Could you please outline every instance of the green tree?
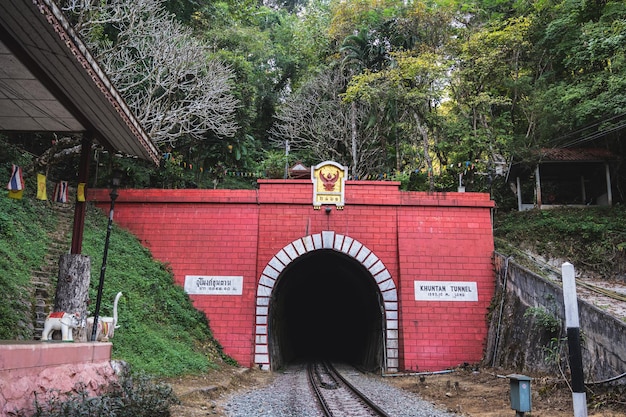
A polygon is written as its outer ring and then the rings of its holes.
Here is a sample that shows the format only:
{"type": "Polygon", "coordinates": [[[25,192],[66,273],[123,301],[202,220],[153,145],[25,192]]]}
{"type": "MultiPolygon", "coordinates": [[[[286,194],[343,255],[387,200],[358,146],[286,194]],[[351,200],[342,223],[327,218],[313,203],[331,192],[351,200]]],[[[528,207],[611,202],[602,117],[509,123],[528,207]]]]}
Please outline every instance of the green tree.
{"type": "Polygon", "coordinates": [[[450,88],[452,100],[447,106],[446,135],[449,141],[447,148],[453,162],[481,160],[492,161],[498,156],[511,150],[515,146],[523,146],[530,143],[537,116],[530,105],[533,79],[532,71],[528,67],[528,57],[531,46],[528,33],[532,22],[528,17],[513,18],[477,28],[469,28],[461,32],[465,37],[454,45],[457,70],[453,73],[450,88]]]}
{"type": "Polygon", "coordinates": [[[343,41],[340,51],[343,55],[342,62],[342,66],[355,68],[359,72],[364,69],[368,69],[372,71],[378,71],[384,68],[390,61],[390,57],[389,53],[391,48],[389,41],[373,30],[362,29],[356,34],[347,36],[343,41]]]}
{"type": "Polygon", "coordinates": [[[429,53],[415,54],[403,52],[394,54],[395,65],[379,72],[366,71],[353,77],[348,87],[344,97],[347,102],[358,100],[364,101],[373,105],[398,106],[398,109],[382,110],[386,113],[392,111],[397,113],[407,135],[406,139],[413,149],[421,149],[421,160],[416,168],[420,165],[430,173],[429,189],[434,190],[433,163],[431,146],[433,142],[432,136],[436,129],[438,105],[442,99],[446,64],[443,56],[429,53]],[[379,97],[388,98],[380,101],[379,97]]]}
{"type": "Polygon", "coordinates": [[[615,124],[606,120],[623,115],[626,108],[626,53],[623,46],[626,42],[626,5],[623,1],[583,2],[564,0],[556,4],[550,14],[555,18],[544,21],[536,31],[537,40],[536,45],[538,53],[545,57],[542,63],[545,70],[538,74],[536,97],[542,117],[539,121],[539,137],[543,143],[560,144],[580,143],[595,132],[614,129],[615,124]],[[567,136],[562,132],[577,131],[591,125],[580,135],[567,136]]]}

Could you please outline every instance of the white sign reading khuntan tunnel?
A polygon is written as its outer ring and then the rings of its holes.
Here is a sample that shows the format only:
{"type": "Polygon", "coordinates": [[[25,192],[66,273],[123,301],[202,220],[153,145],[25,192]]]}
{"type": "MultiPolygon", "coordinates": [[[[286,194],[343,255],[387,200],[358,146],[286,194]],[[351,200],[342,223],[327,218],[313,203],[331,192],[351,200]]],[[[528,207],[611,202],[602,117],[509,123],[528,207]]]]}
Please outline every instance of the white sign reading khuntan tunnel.
{"type": "MultiPolygon", "coordinates": [[[[387,181],[345,181],[329,169],[322,189],[342,194],[340,203],[318,207],[312,205],[313,187],[311,180],[258,180],[259,190],[121,190],[116,203],[115,221],[132,231],[157,258],[171,267],[176,282],[186,289],[195,306],[206,314],[213,332],[226,353],[243,365],[277,370],[291,362],[318,356],[348,360],[382,372],[438,370],[481,360],[487,333],[487,312],[494,291],[493,244],[491,217],[492,202],[486,193],[431,193],[399,191],[399,183],[387,181]]],[[[106,210],[109,203],[107,190],[90,190],[87,198],[106,210]]]]}

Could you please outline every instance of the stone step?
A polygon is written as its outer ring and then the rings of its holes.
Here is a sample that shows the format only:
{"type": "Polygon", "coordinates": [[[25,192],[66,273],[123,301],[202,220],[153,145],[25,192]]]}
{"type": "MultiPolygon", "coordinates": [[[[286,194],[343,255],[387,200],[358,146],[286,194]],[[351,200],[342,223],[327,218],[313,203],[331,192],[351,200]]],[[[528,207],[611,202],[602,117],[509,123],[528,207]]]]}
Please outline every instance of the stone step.
{"type": "Polygon", "coordinates": [[[34,284],[38,283],[49,284],[50,279],[54,276],[56,279],[56,275],[54,275],[49,272],[41,271],[41,270],[35,272],[31,274],[31,283],[34,284]]]}
{"type": "Polygon", "coordinates": [[[56,280],[58,274],[58,270],[54,272],[51,270],[47,272],[39,271],[31,276],[31,284],[37,286],[41,286],[46,287],[50,286],[52,281],[56,280]]]}
{"type": "Polygon", "coordinates": [[[55,290],[53,287],[58,275],[59,264],[59,260],[62,254],[69,252],[71,241],[71,234],[73,226],[74,210],[73,204],[67,203],[52,203],[51,207],[57,220],[56,228],[47,234],[50,241],[42,264],[40,268],[31,272],[31,284],[33,297],[32,306],[33,315],[31,320],[33,324],[35,340],[40,340],[43,327],[47,315],[51,310],[55,290]]]}

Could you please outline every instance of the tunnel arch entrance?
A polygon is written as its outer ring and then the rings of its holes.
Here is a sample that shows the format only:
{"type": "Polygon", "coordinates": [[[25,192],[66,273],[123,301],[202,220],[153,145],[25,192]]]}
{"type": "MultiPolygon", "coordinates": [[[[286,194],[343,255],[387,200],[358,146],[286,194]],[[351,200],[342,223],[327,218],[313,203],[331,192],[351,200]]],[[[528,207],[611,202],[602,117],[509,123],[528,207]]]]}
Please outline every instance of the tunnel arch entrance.
{"type": "Polygon", "coordinates": [[[362,265],[343,253],[326,249],[320,249],[302,255],[288,265],[278,278],[270,299],[268,322],[269,352],[272,369],[282,369],[286,363],[324,359],[352,363],[368,370],[377,371],[383,368],[383,311],[381,307],[380,293],[374,279],[362,265]]]}
{"type": "Polygon", "coordinates": [[[278,369],[290,360],[315,354],[343,358],[351,356],[365,366],[381,368],[383,372],[395,372],[398,368],[398,300],[396,286],[383,262],[368,248],[353,238],[329,230],[295,240],[274,255],[261,274],[257,288],[256,306],[255,363],[262,369],[278,369]]]}

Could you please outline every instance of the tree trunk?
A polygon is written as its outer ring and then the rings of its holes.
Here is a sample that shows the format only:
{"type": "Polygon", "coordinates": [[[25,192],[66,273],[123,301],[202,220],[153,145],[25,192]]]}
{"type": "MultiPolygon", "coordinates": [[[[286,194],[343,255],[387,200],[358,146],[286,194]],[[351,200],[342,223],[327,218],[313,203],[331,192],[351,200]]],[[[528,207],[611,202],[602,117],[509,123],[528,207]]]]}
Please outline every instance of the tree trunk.
{"type": "Polygon", "coordinates": [[[430,155],[428,133],[427,129],[421,122],[419,115],[415,112],[413,115],[417,128],[418,132],[421,136],[424,154],[424,159],[426,163],[429,182],[429,188],[430,192],[434,192],[434,176],[432,159],[430,155]]]}
{"type": "MultiPolygon", "coordinates": [[[[87,318],[87,306],[89,298],[90,272],[91,266],[90,257],[78,254],[64,254],[60,256],[59,265],[59,273],[56,290],[54,306],[54,311],[61,311],[69,313],[79,313],[81,322],[87,318]]],[[[86,341],[85,326],[74,330],[74,340],[79,341],[86,341]]]]}
{"type": "Polygon", "coordinates": [[[357,142],[357,137],[356,114],[356,103],[354,100],[351,104],[351,147],[352,167],[352,171],[351,173],[353,178],[356,178],[357,172],[358,163],[357,142]]]}

